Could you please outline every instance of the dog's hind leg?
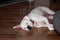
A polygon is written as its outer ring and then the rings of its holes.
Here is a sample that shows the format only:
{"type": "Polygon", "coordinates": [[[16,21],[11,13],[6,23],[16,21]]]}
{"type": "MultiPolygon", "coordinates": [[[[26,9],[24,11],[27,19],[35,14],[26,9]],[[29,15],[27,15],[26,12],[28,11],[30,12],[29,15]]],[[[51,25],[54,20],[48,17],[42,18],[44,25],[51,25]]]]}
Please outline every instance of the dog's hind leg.
{"type": "Polygon", "coordinates": [[[55,13],[55,12],[47,7],[40,7],[41,9],[51,15],[54,15],[55,13]]]}
{"type": "Polygon", "coordinates": [[[43,20],[46,24],[49,30],[54,30],[53,26],[50,26],[48,19],[45,17],[44,16],[43,20]]]}

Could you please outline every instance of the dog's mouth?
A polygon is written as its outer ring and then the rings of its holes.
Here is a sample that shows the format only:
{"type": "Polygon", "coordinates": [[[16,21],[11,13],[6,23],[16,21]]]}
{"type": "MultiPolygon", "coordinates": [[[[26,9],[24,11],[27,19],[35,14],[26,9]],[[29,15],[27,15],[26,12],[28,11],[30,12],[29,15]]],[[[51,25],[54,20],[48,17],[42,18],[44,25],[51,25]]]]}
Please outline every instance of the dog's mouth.
{"type": "Polygon", "coordinates": [[[32,29],[32,27],[31,26],[27,26],[27,27],[29,30],[30,32],[32,29]]]}

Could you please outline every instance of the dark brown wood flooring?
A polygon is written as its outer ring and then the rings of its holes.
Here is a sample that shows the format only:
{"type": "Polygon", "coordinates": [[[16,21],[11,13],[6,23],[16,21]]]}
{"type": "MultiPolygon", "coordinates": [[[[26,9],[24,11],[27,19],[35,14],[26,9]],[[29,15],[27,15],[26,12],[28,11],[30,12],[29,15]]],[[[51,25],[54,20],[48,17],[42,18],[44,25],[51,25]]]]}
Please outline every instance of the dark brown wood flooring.
{"type": "Polygon", "coordinates": [[[4,7],[0,8],[0,40],[60,40],[60,36],[54,31],[50,31],[46,28],[38,28],[40,29],[36,28],[33,28],[33,30],[28,32],[29,31],[25,31],[21,29],[13,29],[13,26],[18,25],[19,25],[20,22],[25,15],[27,15],[34,6],[32,2],[32,5],[30,6],[30,10],[28,10],[29,8],[29,4],[24,2],[25,3],[22,3],[11,5],[4,7]]]}

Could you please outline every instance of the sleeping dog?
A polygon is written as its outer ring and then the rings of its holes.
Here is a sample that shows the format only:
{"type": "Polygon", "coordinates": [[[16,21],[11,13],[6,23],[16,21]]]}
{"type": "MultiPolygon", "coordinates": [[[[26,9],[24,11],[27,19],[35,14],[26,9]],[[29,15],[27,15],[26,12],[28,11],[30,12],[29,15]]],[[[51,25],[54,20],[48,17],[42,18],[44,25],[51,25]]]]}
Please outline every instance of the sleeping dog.
{"type": "MultiPolygon", "coordinates": [[[[23,18],[20,24],[20,25],[13,27],[14,29],[17,28],[22,28],[23,30],[27,30],[28,31],[32,30],[33,27],[39,28],[42,27],[48,27],[49,30],[54,30],[53,25],[51,26],[48,20],[49,17],[50,19],[50,16],[46,16],[49,14],[50,15],[54,15],[55,13],[55,12],[46,7],[38,7],[34,9],[33,9],[30,13],[23,18]]],[[[53,19],[53,16],[51,18],[53,19]]]]}

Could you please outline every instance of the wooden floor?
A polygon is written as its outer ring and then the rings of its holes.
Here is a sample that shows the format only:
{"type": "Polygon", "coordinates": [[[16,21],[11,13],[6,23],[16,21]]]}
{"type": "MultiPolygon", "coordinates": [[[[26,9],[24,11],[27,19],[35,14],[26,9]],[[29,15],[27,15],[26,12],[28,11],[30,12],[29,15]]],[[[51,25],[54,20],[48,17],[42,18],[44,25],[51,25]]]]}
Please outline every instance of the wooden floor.
{"type": "Polygon", "coordinates": [[[30,6],[30,10],[28,10],[29,8],[29,4],[27,3],[20,3],[18,4],[12,5],[1,8],[0,9],[0,40],[60,40],[60,36],[54,31],[50,31],[46,28],[38,28],[40,29],[36,28],[33,28],[33,30],[28,32],[29,31],[25,31],[21,29],[13,29],[12,27],[19,24],[23,17],[28,14],[33,7],[34,7],[33,3],[32,4],[33,6],[30,6]]]}

